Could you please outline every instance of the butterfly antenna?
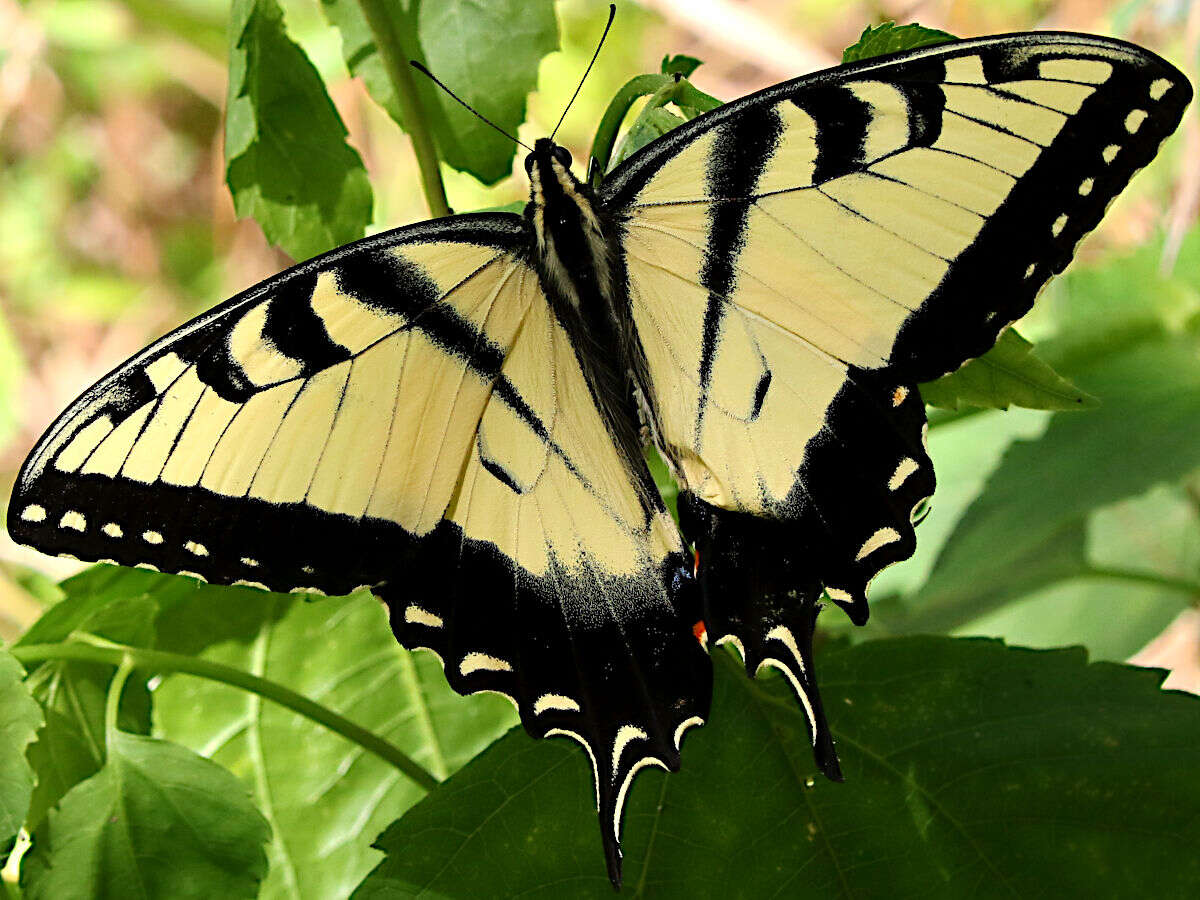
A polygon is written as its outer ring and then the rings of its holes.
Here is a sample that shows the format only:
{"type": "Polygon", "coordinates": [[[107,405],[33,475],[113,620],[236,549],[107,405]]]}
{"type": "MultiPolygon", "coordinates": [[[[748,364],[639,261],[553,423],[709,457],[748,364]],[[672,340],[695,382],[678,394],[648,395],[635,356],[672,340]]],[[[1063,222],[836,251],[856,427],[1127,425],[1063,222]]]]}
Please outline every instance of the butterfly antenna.
{"type": "Polygon", "coordinates": [[[518,145],[533,153],[532,148],[509,133],[484,116],[460,98],[454,92],[435,76],[422,64],[414,60],[410,60],[410,65],[422,73],[430,79],[449,96],[482,121],[518,145]]]}
{"type": "Polygon", "coordinates": [[[616,7],[615,3],[610,3],[609,17],[603,33],[599,41],[593,56],[577,87],[550,136],[550,140],[552,141],[581,89],[597,59],[615,17],[616,7]]]}

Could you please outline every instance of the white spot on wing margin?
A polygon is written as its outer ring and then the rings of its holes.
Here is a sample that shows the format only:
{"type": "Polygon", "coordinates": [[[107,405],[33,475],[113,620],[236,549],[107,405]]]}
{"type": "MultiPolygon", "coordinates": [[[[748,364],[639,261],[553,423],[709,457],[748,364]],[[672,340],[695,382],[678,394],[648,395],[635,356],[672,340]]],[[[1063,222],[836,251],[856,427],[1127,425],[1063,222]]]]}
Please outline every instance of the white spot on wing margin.
{"type": "Polygon", "coordinates": [[[677,727],[674,734],[674,742],[677,751],[681,748],[681,742],[685,732],[690,728],[705,724],[704,719],[698,716],[693,716],[683,721],[677,727]]]}
{"type": "Polygon", "coordinates": [[[746,654],[742,643],[736,635],[731,634],[727,634],[716,641],[716,645],[719,646],[725,643],[730,643],[735,646],[744,664],[746,654]]]}
{"type": "Polygon", "coordinates": [[[534,715],[540,715],[549,710],[556,710],[572,712],[580,712],[580,706],[574,699],[560,694],[546,693],[537,698],[534,705],[534,715]]]}
{"type": "Polygon", "coordinates": [[[21,520],[28,522],[43,522],[47,517],[47,512],[43,506],[36,504],[32,504],[25,507],[21,514],[21,520]]]}
{"type": "Polygon", "coordinates": [[[887,544],[901,540],[900,534],[894,528],[886,527],[876,531],[863,545],[856,556],[856,561],[861,560],[887,544]]]}
{"type": "Polygon", "coordinates": [[[444,625],[442,618],[416,605],[410,605],[405,608],[404,619],[405,622],[419,624],[434,628],[442,628],[444,625]]]}
{"type": "Polygon", "coordinates": [[[801,673],[807,674],[804,664],[803,659],[794,635],[790,629],[782,625],[778,625],[769,630],[765,637],[769,640],[778,640],[786,646],[792,654],[801,673]]]}
{"type": "Polygon", "coordinates": [[[59,523],[59,528],[67,528],[81,532],[85,531],[87,526],[86,519],[81,512],[70,510],[63,514],[59,523]]]}
{"type": "Polygon", "coordinates": [[[918,470],[918,465],[916,461],[911,458],[905,458],[898,465],[888,483],[889,490],[894,492],[900,488],[908,477],[918,470]]]}
{"type": "Polygon", "coordinates": [[[460,674],[464,676],[479,670],[500,672],[513,670],[510,663],[502,659],[480,652],[470,652],[465,655],[459,665],[460,674]]]}

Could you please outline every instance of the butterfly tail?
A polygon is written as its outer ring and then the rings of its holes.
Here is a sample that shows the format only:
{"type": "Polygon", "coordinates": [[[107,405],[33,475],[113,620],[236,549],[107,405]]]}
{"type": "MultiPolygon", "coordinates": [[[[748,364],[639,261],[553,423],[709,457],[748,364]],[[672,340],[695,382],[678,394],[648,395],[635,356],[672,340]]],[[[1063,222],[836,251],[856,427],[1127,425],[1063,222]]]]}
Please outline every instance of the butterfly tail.
{"type": "Polygon", "coordinates": [[[775,668],[786,677],[804,711],[816,762],[823,773],[835,782],[844,780],[818,688],[813,657],[813,641],[823,588],[814,575],[802,573],[796,563],[809,554],[796,552],[790,533],[776,523],[746,514],[712,507],[685,491],[679,499],[681,525],[699,553],[698,576],[703,602],[704,622],[709,640],[716,644],[731,643],[740,653],[748,675],[755,678],[764,668],[775,668]]]}

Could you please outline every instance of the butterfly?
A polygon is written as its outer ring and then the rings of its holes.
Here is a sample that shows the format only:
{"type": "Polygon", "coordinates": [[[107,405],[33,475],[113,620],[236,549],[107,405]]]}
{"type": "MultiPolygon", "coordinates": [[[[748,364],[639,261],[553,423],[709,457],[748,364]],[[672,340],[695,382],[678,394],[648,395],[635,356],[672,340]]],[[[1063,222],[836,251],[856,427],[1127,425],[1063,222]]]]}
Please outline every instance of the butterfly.
{"type": "Polygon", "coordinates": [[[708,643],[734,645],[751,677],[767,666],[783,672],[805,710],[817,764],[834,780],[842,776],[815,680],[812,634],[825,597],[862,625],[872,576],[915,551],[914,513],[935,490],[919,386],[986,352],[1072,257],[1075,246],[1179,122],[1192,90],[1177,69],[1140,47],[1091,36],[1043,32],[960,41],[849,64],[768,88],[693,119],[643,148],[592,187],[575,177],[567,149],[538,139],[524,163],[532,187],[525,213],[473,213],[404,227],[339,248],[266,280],[170,333],[99,381],[60,416],[22,466],[7,520],[15,540],[52,552],[275,590],[343,594],[366,587],[385,601],[400,643],[437,652],[457,692],[497,691],[513,700],[530,735],[572,737],[588,752],[610,876],[619,883],[621,811],[635,772],[648,765],[677,770],[683,734],[708,716],[712,679],[708,643]],[[658,450],[681,488],[677,528],[646,467],[645,445],[658,450]]]}

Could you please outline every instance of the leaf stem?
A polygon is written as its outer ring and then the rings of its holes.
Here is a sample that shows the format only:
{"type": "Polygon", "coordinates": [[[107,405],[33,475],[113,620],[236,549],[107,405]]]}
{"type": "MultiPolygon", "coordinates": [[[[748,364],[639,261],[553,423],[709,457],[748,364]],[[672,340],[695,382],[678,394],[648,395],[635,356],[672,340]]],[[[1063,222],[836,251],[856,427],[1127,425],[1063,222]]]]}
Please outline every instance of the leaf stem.
{"type": "Polygon", "coordinates": [[[106,699],[105,714],[105,723],[106,743],[111,745],[118,727],[118,721],[120,701],[126,683],[135,666],[133,662],[128,655],[123,655],[118,666],[117,671],[109,685],[106,699]]]}
{"type": "Polygon", "coordinates": [[[931,412],[927,409],[927,420],[931,431],[943,426],[990,411],[989,409],[964,403],[961,403],[958,408],[953,410],[940,407],[934,407],[931,412]]]}
{"type": "Polygon", "coordinates": [[[1190,595],[1194,606],[1200,605],[1200,582],[1192,579],[1169,576],[1147,571],[1126,569],[1117,567],[1089,566],[1080,572],[1077,577],[1117,580],[1181,592],[1190,595]]]}
{"type": "MultiPolygon", "coordinates": [[[[280,684],[223,664],[199,658],[113,643],[91,635],[76,633],[66,643],[36,644],[10,648],[11,654],[23,663],[54,659],[81,660],[166,673],[179,672],[234,686],[270,700],[325,727],[393,765],[428,792],[438,786],[438,779],[394,745],[336,712],[280,684]]],[[[118,679],[124,682],[119,670],[110,690],[106,712],[106,723],[110,717],[115,725],[116,703],[114,695],[119,693],[118,679]]]]}
{"type": "Polygon", "coordinates": [[[607,169],[620,127],[633,104],[640,97],[653,94],[674,81],[672,76],[657,74],[645,74],[629,80],[613,97],[599,124],[593,141],[588,170],[593,187],[597,186],[607,169]]]}
{"type": "Polygon", "coordinates": [[[411,139],[420,172],[423,191],[432,216],[436,218],[451,215],[439,166],[438,156],[427,116],[420,102],[409,62],[415,56],[405,46],[389,12],[387,0],[358,0],[395,93],[405,130],[411,139]]]}
{"type": "Polygon", "coordinates": [[[673,102],[678,106],[685,106],[703,113],[721,106],[721,102],[697,89],[685,77],[665,74],[645,74],[629,80],[614,96],[599,124],[593,143],[588,168],[588,180],[593,188],[598,187],[608,168],[620,128],[634,102],[640,97],[650,95],[647,108],[661,107],[673,102]]]}

